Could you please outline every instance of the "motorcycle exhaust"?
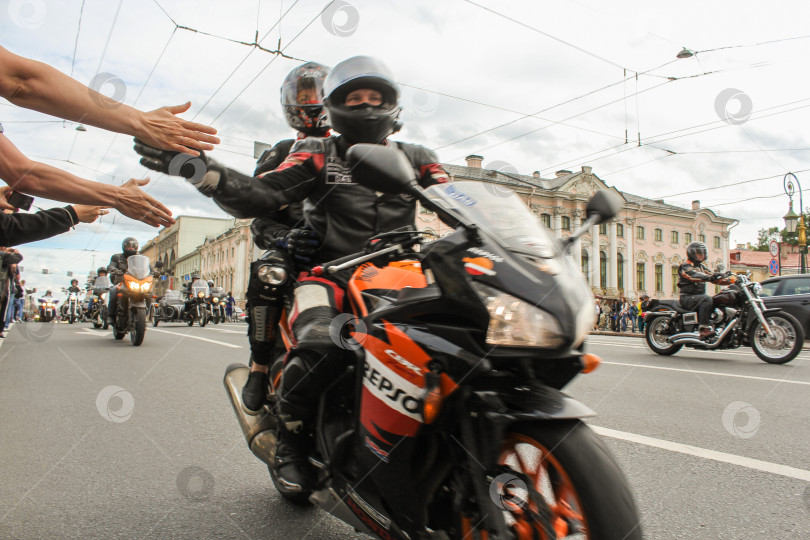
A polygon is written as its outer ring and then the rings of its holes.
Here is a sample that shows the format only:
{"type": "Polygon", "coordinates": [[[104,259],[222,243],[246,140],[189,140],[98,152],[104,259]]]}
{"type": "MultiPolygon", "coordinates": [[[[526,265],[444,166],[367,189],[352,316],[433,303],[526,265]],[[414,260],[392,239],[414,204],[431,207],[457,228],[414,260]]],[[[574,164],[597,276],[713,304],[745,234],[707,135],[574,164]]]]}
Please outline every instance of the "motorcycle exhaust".
{"type": "Polygon", "coordinates": [[[700,345],[708,349],[715,349],[720,345],[727,334],[736,326],[738,319],[735,319],[733,322],[725,327],[720,335],[711,343],[699,339],[699,332],[685,332],[673,335],[668,338],[668,341],[674,344],[693,345],[700,345]]]}
{"type": "Polygon", "coordinates": [[[248,415],[244,410],[241,395],[242,389],[247,380],[249,373],[249,368],[243,364],[235,363],[227,366],[223,382],[248,445],[253,454],[267,464],[271,464],[275,456],[277,441],[275,433],[276,423],[274,417],[266,407],[259,415],[248,415]]]}

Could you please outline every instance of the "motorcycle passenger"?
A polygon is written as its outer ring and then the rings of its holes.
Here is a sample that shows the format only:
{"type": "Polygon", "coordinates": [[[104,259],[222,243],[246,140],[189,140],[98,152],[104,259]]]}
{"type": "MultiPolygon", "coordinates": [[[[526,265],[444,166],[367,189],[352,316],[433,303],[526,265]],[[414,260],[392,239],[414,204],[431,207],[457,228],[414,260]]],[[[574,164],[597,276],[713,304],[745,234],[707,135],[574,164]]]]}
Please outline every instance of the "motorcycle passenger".
{"type": "Polygon", "coordinates": [[[692,242],[687,247],[687,260],[680,265],[678,269],[679,278],[677,284],[680,291],[680,305],[685,309],[697,312],[699,328],[699,339],[704,340],[712,335],[713,331],[710,324],[710,319],[713,306],[712,298],[706,294],[706,282],[715,282],[720,280],[721,275],[710,271],[703,264],[707,256],[707,248],[703,242],[692,242]]]}
{"type": "Polygon", "coordinates": [[[123,276],[128,267],[127,258],[138,253],[139,244],[136,238],[132,237],[126,237],[122,243],[122,253],[113,255],[109,264],[107,270],[111,277],[112,286],[110,289],[110,295],[108,306],[108,322],[114,325],[118,302],[117,289],[124,280],[123,276]]]}
{"type": "MultiPolygon", "coordinates": [[[[255,219],[251,227],[255,245],[266,251],[252,264],[246,295],[246,305],[249,341],[251,349],[251,371],[242,391],[242,397],[245,410],[248,414],[258,414],[266,400],[268,385],[268,371],[278,339],[276,329],[291,288],[291,279],[275,286],[263,283],[258,276],[258,269],[269,262],[281,267],[290,278],[295,274],[295,270],[302,271],[320,244],[317,235],[304,223],[301,202],[295,202],[280,211],[255,219]]],[[[281,88],[281,103],[288,124],[297,131],[297,139],[282,140],[260,157],[254,176],[276,169],[287,157],[294,143],[307,137],[326,137],[330,131],[323,105],[323,82],[329,72],[328,68],[312,61],[292,70],[287,76],[281,88]]]]}
{"type": "MultiPolygon", "coordinates": [[[[391,72],[380,61],[370,57],[359,56],[340,62],[324,81],[324,103],[331,127],[341,135],[324,138],[307,138],[296,142],[287,158],[277,169],[255,180],[206,158],[207,174],[194,184],[200,192],[213,198],[218,205],[236,217],[253,217],[276,211],[292,202],[304,201],[304,219],[322,240],[322,245],[313,256],[313,263],[324,262],[360,251],[371,236],[406,226],[414,227],[416,207],[413,197],[378,193],[355,182],[345,156],[349,147],[356,143],[391,145],[402,151],[417,172],[422,187],[449,180],[432,151],[418,145],[387,141],[387,137],[400,129],[399,89],[391,72]]],[[[303,277],[295,286],[294,303],[289,322],[292,329],[297,353],[285,364],[278,408],[280,437],[273,466],[281,484],[293,492],[309,491],[313,485],[315,476],[307,460],[311,446],[311,431],[319,396],[328,383],[343,370],[343,351],[330,339],[329,324],[342,310],[347,276],[328,278],[303,277]]],[[[135,148],[142,156],[141,164],[164,173],[168,172],[173,153],[155,149],[138,142],[135,148]]],[[[179,173],[193,178],[193,167],[179,173]]]]}

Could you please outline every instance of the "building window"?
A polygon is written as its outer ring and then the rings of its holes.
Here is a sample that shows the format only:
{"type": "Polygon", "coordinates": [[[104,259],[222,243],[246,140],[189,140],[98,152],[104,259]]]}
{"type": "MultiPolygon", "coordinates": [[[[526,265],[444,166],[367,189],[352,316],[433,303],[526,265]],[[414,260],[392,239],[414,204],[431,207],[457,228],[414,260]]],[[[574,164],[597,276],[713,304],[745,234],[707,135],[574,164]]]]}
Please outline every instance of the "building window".
{"type": "Polygon", "coordinates": [[[544,226],[550,229],[551,227],[551,216],[548,214],[545,213],[541,214],[541,221],[544,226]]]}
{"type": "Polygon", "coordinates": [[[581,262],[582,272],[590,282],[589,267],[589,255],[586,250],[582,250],[581,255],[581,262]]]}
{"type": "Polygon", "coordinates": [[[562,230],[569,231],[571,230],[571,220],[569,216],[562,216],[561,222],[561,226],[562,230]]]}
{"type": "Polygon", "coordinates": [[[720,237],[718,236],[714,236],[713,241],[713,246],[715,249],[719,249],[720,247],[720,237]]]}
{"type": "Polygon", "coordinates": [[[670,240],[672,244],[677,244],[679,241],[679,235],[677,231],[671,231],[671,240],[670,240]]]}
{"type": "Polygon", "coordinates": [[[637,285],[637,290],[642,291],[646,290],[645,287],[645,263],[637,263],[637,279],[636,277],[637,285]]]}
{"type": "Polygon", "coordinates": [[[655,292],[663,292],[663,264],[655,264],[655,292]]]}
{"type": "Polygon", "coordinates": [[[623,257],[621,253],[617,253],[617,285],[618,289],[623,290],[624,288],[624,264],[623,257]]]}
{"type": "Polygon", "coordinates": [[[617,237],[624,237],[624,225],[622,224],[617,224],[616,227],[617,233],[617,237]]]}
{"type": "Polygon", "coordinates": [[[636,239],[643,240],[644,240],[645,236],[644,226],[637,226],[636,229],[636,239]]]}
{"type": "Polygon", "coordinates": [[[607,224],[605,223],[603,223],[599,225],[599,234],[604,235],[608,234],[607,233],[607,224]]]}
{"type": "Polygon", "coordinates": [[[690,233],[685,233],[684,237],[684,241],[687,245],[688,244],[692,243],[692,234],[690,233]]]}
{"type": "Polygon", "coordinates": [[[677,283],[679,279],[679,275],[678,272],[679,266],[675,265],[671,265],[672,288],[672,294],[678,293],[678,288],[677,283]]]}
{"type": "Polygon", "coordinates": [[[704,234],[700,234],[698,237],[699,241],[705,243],[706,239],[706,238],[704,234]]]}
{"type": "Polygon", "coordinates": [[[607,287],[607,257],[606,252],[600,251],[600,287],[603,289],[607,287]]]}
{"type": "Polygon", "coordinates": [[[420,205],[420,213],[423,214],[427,214],[429,215],[434,213],[429,209],[425,207],[420,205]]]}
{"type": "Polygon", "coordinates": [[[663,240],[663,233],[662,229],[655,229],[654,232],[654,240],[658,242],[662,242],[663,240]]]}

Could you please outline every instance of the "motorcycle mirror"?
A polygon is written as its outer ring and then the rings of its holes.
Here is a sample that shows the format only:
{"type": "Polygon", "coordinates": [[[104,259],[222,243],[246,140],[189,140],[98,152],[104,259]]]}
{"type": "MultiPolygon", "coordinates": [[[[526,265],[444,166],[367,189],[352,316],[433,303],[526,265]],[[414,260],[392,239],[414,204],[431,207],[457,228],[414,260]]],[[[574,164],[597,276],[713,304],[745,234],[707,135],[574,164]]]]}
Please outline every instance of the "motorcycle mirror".
{"type": "Polygon", "coordinates": [[[368,144],[354,144],[347,152],[346,157],[351,167],[352,178],[362,185],[375,191],[390,194],[412,193],[414,189],[418,189],[416,182],[416,176],[412,165],[402,151],[380,145],[368,144]]]}
{"type": "Polygon", "coordinates": [[[607,190],[600,190],[595,193],[588,203],[586,210],[586,214],[589,218],[593,216],[599,216],[594,224],[597,225],[605,222],[611,219],[619,213],[623,205],[623,201],[621,197],[613,191],[607,190]]]}
{"type": "Polygon", "coordinates": [[[725,268],[724,264],[720,263],[715,268],[715,272],[720,273],[725,272],[725,268]]]}

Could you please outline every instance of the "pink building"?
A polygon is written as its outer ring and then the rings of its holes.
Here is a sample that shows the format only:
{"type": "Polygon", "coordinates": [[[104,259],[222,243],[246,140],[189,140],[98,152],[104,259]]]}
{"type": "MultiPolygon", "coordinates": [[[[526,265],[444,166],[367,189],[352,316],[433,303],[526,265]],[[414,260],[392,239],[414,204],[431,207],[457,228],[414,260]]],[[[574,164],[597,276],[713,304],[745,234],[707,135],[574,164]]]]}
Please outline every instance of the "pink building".
{"type": "MultiPolygon", "coordinates": [[[[580,172],[558,171],[555,178],[543,179],[537,172],[530,176],[483,169],[481,156],[467,156],[467,166],[444,165],[454,180],[475,180],[507,186],[519,194],[555,237],[567,236],[582,224],[588,199],[598,190],[611,189],[624,199],[624,207],[617,217],[607,223],[593,228],[578,241],[573,251],[595,294],[610,298],[625,297],[635,300],[645,293],[654,298],[677,298],[677,268],[683,262],[687,245],[693,241],[703,241],[710,252],[706,263],[712,268],[721,263],[729,267],[729,229],[737,220],[719,216],[709,209],[701,208],[699,201],[693,201],[691,209],[687,209],[623,192],[606,184],[585,165],[580,172]]],[[[439,219],[421,211],[418,215],[420,228],[430,228],[441,235],[447,232],[446,226],[436,224],[439,219]]]]}

